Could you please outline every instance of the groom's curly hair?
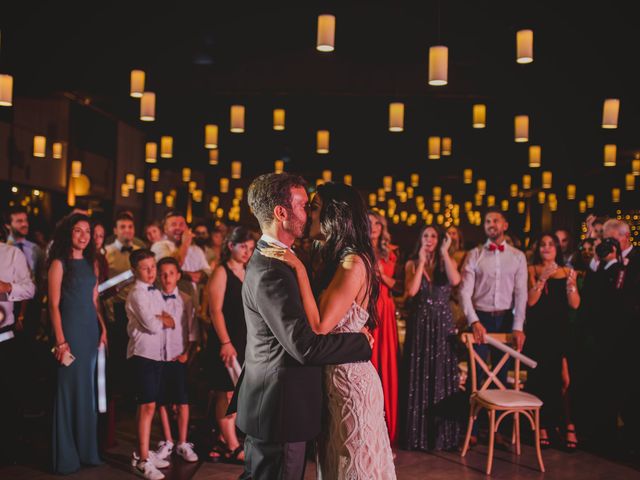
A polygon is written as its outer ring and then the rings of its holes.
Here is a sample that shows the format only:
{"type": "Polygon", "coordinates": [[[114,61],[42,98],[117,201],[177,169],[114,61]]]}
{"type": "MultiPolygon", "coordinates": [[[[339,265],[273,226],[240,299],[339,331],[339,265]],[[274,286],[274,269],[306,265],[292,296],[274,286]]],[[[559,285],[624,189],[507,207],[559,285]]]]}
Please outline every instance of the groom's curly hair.
{"type": "Polygon", "coordinates": [[[256,217],[262,228],[270,224],[274,218],[274,208],[279,205],[289,209],[291,208],[291,188],[298,187],[306,188],[307,184],[302,177],[294,174],[284,172],[279,174],[273,173],[264,174],[253,180],[248,190],[248,203],[252,212],[256,217]]]}

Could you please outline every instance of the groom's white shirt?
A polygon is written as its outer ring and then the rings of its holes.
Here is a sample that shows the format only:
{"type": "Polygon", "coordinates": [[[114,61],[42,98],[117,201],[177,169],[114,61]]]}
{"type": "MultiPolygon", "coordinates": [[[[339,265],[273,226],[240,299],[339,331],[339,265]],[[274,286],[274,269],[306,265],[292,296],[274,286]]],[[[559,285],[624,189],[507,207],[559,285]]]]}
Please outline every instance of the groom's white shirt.
{"type": "Polygon", "coordinates": [[[274,244],[283,248],[288,249],[289,249],[289,247],[283,243],[276,239],[266,234],[262,234],[261,239],[259,239],[263,241],[270,244],[274,244]]]}

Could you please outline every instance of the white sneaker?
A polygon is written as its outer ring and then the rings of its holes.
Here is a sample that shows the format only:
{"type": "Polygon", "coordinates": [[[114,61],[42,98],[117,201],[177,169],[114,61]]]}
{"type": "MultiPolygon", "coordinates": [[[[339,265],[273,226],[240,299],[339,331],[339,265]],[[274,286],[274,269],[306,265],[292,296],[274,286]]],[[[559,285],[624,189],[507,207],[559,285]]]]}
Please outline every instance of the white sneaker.
{"type": "Polygon", "coordinates": [[[194,462],[198,461],[198,455],[194,452],[192,443],[186,442],[178,445],[176,450],[178,455],[180,455],[185,461],[190,462],[194,462]]]}
{"type": "Polygon", "coordinates": [[[154,452],[156,457],[160,459],[165,460],[170,457],[172,453],[174,448],[174,443],[167,441],[160,441],[158,444],[158,449],[154,452]]]}
{"type": "MultiPolygon", "coordinates": [[[[155,468],[167,468],[170,464],[170,462],[158,457],[154,451],[149,451],[148,461],[152,463],[155,468]]],[[[132,452],[131,465],[135,467],[140,463],[140,458],[136,452],[132,452]]]]}
{"type": "Polygon", "coordinates": [[[151,461],[138,461],[134,469],[136,474],[137,474],[148,480],[161,480],[165,478],[165,475],[158,470],[152,463],[151,461]]]}

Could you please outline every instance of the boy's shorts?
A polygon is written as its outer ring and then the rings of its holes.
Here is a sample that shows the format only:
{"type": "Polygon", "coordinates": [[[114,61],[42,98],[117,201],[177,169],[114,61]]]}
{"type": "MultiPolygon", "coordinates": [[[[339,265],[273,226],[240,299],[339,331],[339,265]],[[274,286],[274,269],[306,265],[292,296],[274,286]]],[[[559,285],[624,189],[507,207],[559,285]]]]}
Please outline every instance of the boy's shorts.
{"type": "Polygon", "coordinates": [[[187,373],[187,364],[175,360],[170,362],[163,362],[161,396],[158,402],[162,405],[173,405],[171,404],[183,405],[188,404],[187,373]]]}
{"type": "Polygon", "coordinates": [[[133,372],[133,377],[135,384],[134,388],[137,404],[155,403],[160,400],[162,385],[163,368],[165,362],[152,360],[144,357],[134,356],[129,359],[133,372]]]}

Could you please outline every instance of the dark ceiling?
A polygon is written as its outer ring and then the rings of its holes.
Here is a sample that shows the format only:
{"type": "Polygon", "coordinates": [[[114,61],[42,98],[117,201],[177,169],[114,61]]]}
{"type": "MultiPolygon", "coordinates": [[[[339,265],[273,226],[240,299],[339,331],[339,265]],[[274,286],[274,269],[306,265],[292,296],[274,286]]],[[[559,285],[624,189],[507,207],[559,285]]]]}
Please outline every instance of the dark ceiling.
{"type": "MultiPolygon", "coordinates": [[[[274,159],[289,158],[288,168],[316,178],[324,168],[332,168],[336,174],[353,173],[354,184],[373,189],[384,175],[405,176],[417,170],[426,185],[442,184],[451,189],[460,182],[462,169],[468,167],[488,179],[490,193],[504,195],[509,184],[527,173],[527,145],[513,142],[513,115],[530,114],[530,143],[543,145],[543,169],[553,170],[555,186],[576,180],[580,197],[588,192],[608,192],[612,186],[621,186],[639,142],[640,122],[637,81],[638,37],[631,2],[614,2],[591,9],[583,2],[505,2],[477,1],[399,2],[357,1],[327,2],[176,2],[166,6],[161,2],[83,2],[74,7],[65,2],[24,2],[2,10],[0,70],[14,74],[16,96],[41,96],[57,91],[73,91],[90,97],[93,105],[145,130],[153,140],[164,134],[174,136],[176,158],[165,165],[189,165],[219,175],[228,175],[230,160],[243,160],[245,177],[272,169],[274,159]],[[157,121],[150,125],[138,120],[138,101],[128,96],[130,69],[141,68],[147,72],[147,89],[157,92],[157,121]],[[449,46],[449,84],[442,88],[427,85],[428,47],[440,43],[449,46]],[[315,51],[316,16],[327,11],[336,15],[336,51],[328,54],[315,51]],[[533,28],[535,61],[527,66],[515,63],[515,34],[521,28],[533,28]],[[209,167],[203,143],[203,124],[220,123],[220,167],[209,167]],[[430,134],[453,137],[453,157],[427,161],[427,138],[430,134]],[[600,128],[603,100],[608,97],[621,98],[620,129],[607,131],[600,128]],[[405,132],[388,132],[387,104],[397,99],[406,103],[405,132]],[[246,104],[246,134],[229,134],[229,106],[234,103],[246,104]],[[488,129],[471,129],[471,105],[477,101],[488,104],[488,129]],[[612,170],[602,167],[603,144],[618,143],[618,166],[612,170]],[[331,154],[315,154],[315,130],[331,130],[331,154]],[[287,108],[287,129],[283,132],[272,131],[272,108],[287,108]]],[[[533,172],[535,183],[541,173],[533,172]]]]}

